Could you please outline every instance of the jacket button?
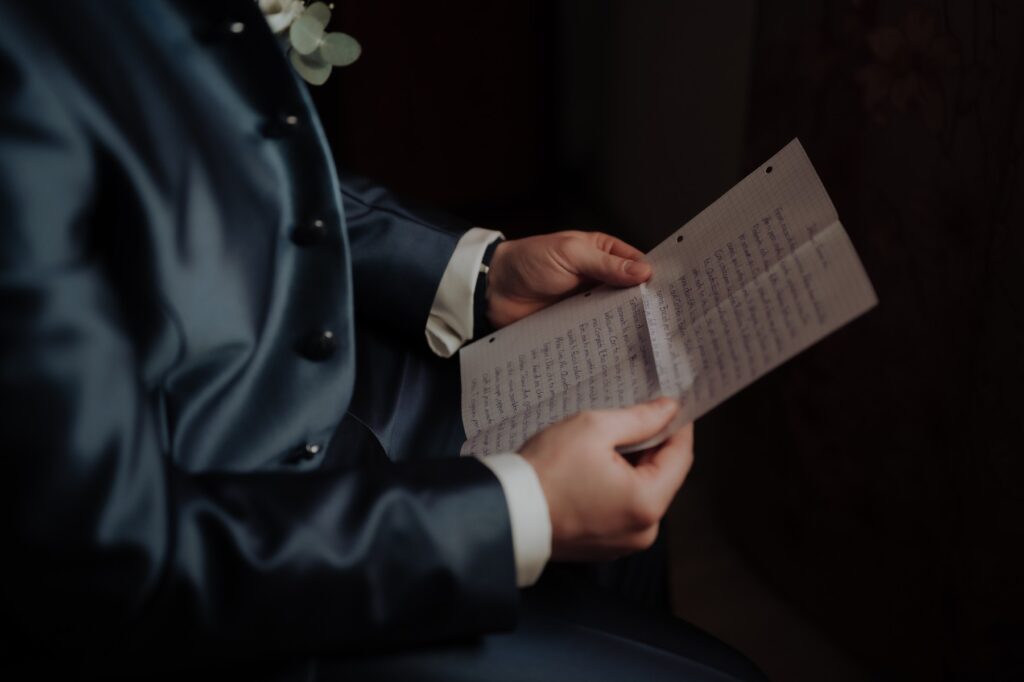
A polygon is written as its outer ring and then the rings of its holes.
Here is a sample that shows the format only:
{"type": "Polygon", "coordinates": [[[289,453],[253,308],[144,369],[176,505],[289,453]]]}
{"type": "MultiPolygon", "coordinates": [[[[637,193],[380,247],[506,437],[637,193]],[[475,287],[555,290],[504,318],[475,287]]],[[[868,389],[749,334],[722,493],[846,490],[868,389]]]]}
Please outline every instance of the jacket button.
{"type": "Polygon", "coordinates": [[[286,113],[269,119],[265,121],[261,129],[261,133],[264,137],[271,138],[281,138],[289,134],[298,127],[299,121],[299,117],[294,114],[286,113]]]}
{"type": "Polygon", "coordinates": [[[310,443],[296,449],[289,454],[286,458],[286,462],[290,464],[299,464],[313,459],[320,451],[320,445],[310,443]]]}
{"type": "Polygon", "coordinates": [[[193,33],[200,42],[208,45],[223,44],[229,37],[240,36],[245,33],[247,26],[244,21],[236,20],[212,23],[197,26],[193,33]]]}
{"type": "Polygon", "coordinates": [[[291,240],[296,244],[300,246],[311,246],[323,242],[328,233],[326,225],[323,220],[314,220],[313,222],[295,227],[291,233],[291,240]]]}
{"type": "Polygon", "coordinates": [[[328,330],[324,330],[309,334],[300,344],[300,353],[306,358],[312,361],[323,361],[331,357],[337,349],[337,341],[334,333],[328,330]]]}

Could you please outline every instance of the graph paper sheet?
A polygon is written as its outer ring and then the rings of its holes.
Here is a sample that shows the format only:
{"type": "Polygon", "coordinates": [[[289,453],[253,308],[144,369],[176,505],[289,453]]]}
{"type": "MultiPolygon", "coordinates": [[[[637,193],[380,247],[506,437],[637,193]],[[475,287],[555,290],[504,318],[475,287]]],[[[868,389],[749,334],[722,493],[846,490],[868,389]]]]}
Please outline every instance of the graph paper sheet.
{"type": "Polygon", "coordinates": [[[873,307],[878,299],[825,189],[798,140],[793,141],[646,255],[655,273],[647,283],[626,290],[603,287],[573,296],[469,345],[460,352],[463,420],[467,438],[461,453],[483,455],[517,450],[529,437],[546,426],[582,410],[626,406],[664,394],[679,399],[683,408],[665,433],[623,451],[650,447],[684,424],[695,420],[775,367],[873,307]]]}

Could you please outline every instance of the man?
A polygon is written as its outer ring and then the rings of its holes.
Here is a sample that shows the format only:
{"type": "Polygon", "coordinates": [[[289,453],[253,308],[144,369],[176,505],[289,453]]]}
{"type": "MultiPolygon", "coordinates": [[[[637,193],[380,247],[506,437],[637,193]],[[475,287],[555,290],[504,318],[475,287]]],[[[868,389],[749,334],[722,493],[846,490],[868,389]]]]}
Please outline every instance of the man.
{"type": "Polygon", "coordinates": [[[0,165],[0,398],[4,406],[2,435],[9,461],[3,497],[8,546],[2,579],[9,652],[81,662],[91,671],[160,672],[165,666],[230,661],[243,665],[278,659],[298,675],[315,655],[323,678],[344,674],[453,678],[456,671],[523,676],[509,661],[531,656],[541,676],[579,668],[582,655],[615,654],[587,676],[648,669],[713,680],[746,668],[709,639],[624,611],[638,634],[616,648],[551,616],[529,611],[518,631],[467,647],[459,642],[516,626],[521,589],[535,582],[549,560],[600,561],[648,547],[693,458],[688,428],[632,466],[613,449],[657,433],[677,410],[671,400],[575,417],[541,432],[519,451],[484,460],[458,457],[457,362],[429,356],[426,345],[447,356],[487,323],[501,327],[593,282],[636,285],[651,275],[636,250],[605,234],[565,233],[498,243],[497,235],[425,216],[363,181],[337,179],[311,102],[252,0],[78,2],[5,4],[0,9],[0,165]]]}

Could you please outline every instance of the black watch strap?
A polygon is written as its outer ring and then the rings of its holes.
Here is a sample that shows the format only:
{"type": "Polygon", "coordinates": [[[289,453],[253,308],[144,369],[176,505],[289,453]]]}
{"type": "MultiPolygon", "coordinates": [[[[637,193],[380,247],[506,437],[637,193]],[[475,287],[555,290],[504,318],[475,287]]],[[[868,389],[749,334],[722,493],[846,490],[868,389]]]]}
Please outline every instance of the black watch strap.
{"type": "Polygon", "coordinates": [[[504,240],[500,237],[486,247],[482,261],[474,293],[474,306],[473,335],[475,340],[495,331],[487,316],[486,292],[488,280],[488,273],[494,253],[497,247],[504,240]]]}

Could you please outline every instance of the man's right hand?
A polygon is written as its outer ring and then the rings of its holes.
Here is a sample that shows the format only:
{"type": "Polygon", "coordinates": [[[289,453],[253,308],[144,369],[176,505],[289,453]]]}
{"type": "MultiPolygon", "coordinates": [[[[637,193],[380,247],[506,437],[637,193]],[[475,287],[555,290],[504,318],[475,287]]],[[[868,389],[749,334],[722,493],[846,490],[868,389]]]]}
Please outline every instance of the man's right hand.
{"type": "Polygon", "coordinates": [[[641,454],[633,464],[615,450],[616,446],[639,442],[656,435],[667,426],[678,410],[678,403],[665,397],[628,408],[584,412],[551,426],[532,437],[519,452],[534,467],[546,497],[552,524],[552,560],[590,561],[611,559],[649,547],[657,537],[659,523],[693,462],[693,425],[689,424],[678,431],[666,442],[641,454]]]}

